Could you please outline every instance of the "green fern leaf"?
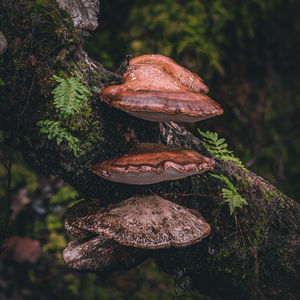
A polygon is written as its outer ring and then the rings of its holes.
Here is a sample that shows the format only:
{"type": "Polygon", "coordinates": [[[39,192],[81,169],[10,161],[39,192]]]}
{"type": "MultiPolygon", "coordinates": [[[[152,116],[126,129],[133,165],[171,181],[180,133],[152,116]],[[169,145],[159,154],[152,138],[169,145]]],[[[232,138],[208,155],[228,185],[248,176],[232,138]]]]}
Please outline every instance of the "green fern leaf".
{"type": "Polygon", "coordinates": [[[73,151],[74,156],[77,156],[79,151],[80,151],[79,146],[79,139],[73,136],[72,135],[72,134],[68,132],[66,128],[63,128],[59,126],[59,122],[56,122],[48,120],[44,120],[39,122],[39,124],[41,127],[40,132],[43,133],[47,134],[47,138],[50,140],[55,139],[58,146],[60,146],[61,142],[64,140],[66,141],[70,150],[73,151]]]}
{"type": "Polygon", "coordinates": [[[51,92],[54,96],[54,104],[57,110],[60,111],[60,115],[61,119],[65,119],[69,115],[73,115],[79,112],[83,106],[83,105],[87,103],[87,96],[90,92],[77,78],[73,77],[65,79],[59,77],[54,74],[53,79],[60,84],[51,92]]]}
{"type": "Polygon", "coordinates": [[[249,170],[245,168],[241,160],[233,155],[233,151],[227,149],[228,145],[229,144],[225,143],[225,139],[223,138],[219,138],[217,133],[209,132],[210,131],[205,132],[201,131],[198,127],[198,131],[203,138],[209,152],[212,153],[213,158],[220,159],[224,161],[230,161],[234,162],[241,168],[246,172],[249,172],[249,170]]]}
{"type": "Polygon", "coordinates": [[[220,203],[221,204],[227,203],[229,207],[230,213],[231,216],[234,212],[236,208],[242,208],[244,204],[245,205],[248,205],[247,201],[240,195],[234,185],[230,182],[229,178],[225,176],[222,174],[219,175],[210,173],[210,177],[211,176],[224,182],[225,182],[228,188],[223,188],[222,190],[222,194],[224,199],[225,200],[220,203]]]}

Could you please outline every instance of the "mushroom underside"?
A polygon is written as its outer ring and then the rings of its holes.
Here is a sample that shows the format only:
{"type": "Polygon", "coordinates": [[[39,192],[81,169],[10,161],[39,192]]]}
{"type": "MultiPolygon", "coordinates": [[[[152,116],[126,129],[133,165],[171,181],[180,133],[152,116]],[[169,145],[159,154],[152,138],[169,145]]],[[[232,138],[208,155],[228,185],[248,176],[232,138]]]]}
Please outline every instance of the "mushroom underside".
{"type": "Polygon", "coordinates": [[[129,171],[125,174],[121,174],[117,172],[110,172],[109,176],[109,180],[120,183],[129,184],[141,185],[148,184],[152,184],[164,181],[168,181],[181,179],[198,173],[196,169],[190,170],[192,171],[183,172],[172,167],[168,167],[164,173],[154,175],[153,172],[149,171],[133,172],[129,171]]]}
{"type": "Polygon", "coordinates": [[[193,123],[207,119],[214,117],[214,115],[208,116],[191,116],[187,114],[168,114],[161,112],[151,112],[143,111],[145,112],[135,111],[129,111],[123,110],[125,111],[129,114],[137,118],[149,121],[156,122],[154,121],[169,122],[171,121],[176,122],[189,123],[193,123]]]}
{"type": "Polygon", "coordinates": [[[212,159],[204,156],[197,152],[190,149],[178,148],[152,143],[141,143],[132,148],[128,153],[129,154],[120,157],[112,158],[95,165],[90,168],[93,173],[104,178],[115,182],[140,185],[145,184],[152,184],[164,181],[175,180],[189,176],[202,173],[208,170],[212,170],[216,162],[212,159]]]}
{"type": "Polygon", "coordinates": [[[63,258],[68,267],[81,271],[104,272],[125,271],[134,267],[144,261],[148,257],[145,250],[124,246],[112,240],[108,239],[102,235],[88,239],[84,238],[74,241],[69,242],[63,253],[63,258]]]}
{"type": "Polygon", "coordinates": [[[144,90],[125,90],[124,87],[115,86],[111,86],[107,88],[102,96],[104,101],[108,103],[113,107],[120,109],[135,117],[151,121],[164,121],[187,122],[195,122],[223,114],[223,110],[220,105],[206,95],[204,94],[191,91],[179,92],[174,91],[144,90]]]}

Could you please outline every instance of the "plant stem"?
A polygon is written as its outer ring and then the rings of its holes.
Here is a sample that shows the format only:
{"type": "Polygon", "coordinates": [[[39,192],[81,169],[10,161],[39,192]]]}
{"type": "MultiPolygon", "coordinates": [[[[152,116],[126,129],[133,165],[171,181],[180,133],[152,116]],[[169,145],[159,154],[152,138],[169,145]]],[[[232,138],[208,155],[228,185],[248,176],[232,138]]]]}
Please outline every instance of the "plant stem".
{"type": "Polygon", "coordinates": [[[8,165],[5,166],[5,167],[7,171],[7,187],[6,192],[7,190],[6,205],[6,210],[2,226],[0,227],[2,228],[0,232],[0,253],[4,250],[3,245],[6,235],[10,217],[12,212],[11,209],[11,169],[12,165],[13,151],[9,151],[8,160],[8,165]]]}

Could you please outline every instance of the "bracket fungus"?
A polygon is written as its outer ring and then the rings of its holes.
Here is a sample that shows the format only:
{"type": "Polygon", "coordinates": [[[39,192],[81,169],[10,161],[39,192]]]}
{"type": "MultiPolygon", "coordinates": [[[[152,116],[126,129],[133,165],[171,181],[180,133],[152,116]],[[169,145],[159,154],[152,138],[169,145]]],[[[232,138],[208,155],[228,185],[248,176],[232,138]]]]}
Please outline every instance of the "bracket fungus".
{"type": "Polygon", "coordinates": [[[83,271],[103,272],[124,271],[133,268],[147,258],[144,250],[130,247],[126,247],[112,240],[107,239],[103,236],[97,236],[90,239],[81,239],[68,243],[67,247],[63,252],[63,258],[68,267],[78,270],[83,271]]]}
{"type": "Polygon", "coordinates": [[[86,201],[79,202],[67,211],[66,218],[69,225],[69,233],[72,226],[77,233],[78,229],[98,235],[102,235],[119,243],[124,246],[130,246],[138,248],[151,249],[174,247],[184,247],[198,242],[210,234],[210,226],[203,218],[198,211],[192,209],[188,209],[162,198],[157,195],[143,196],[137,195],[118,203],[104,207],[100,207],[97,203],[94,207],[93,203],[86,201]],[[89,210],[90,214],[84,214],[89,210]]]}
{"type": "Polygon", "coordinates": [[[103,101],[114,107],[122,110],[138,118],[153,121],[195,122],[223,114],[221,106],[203,93],[208,93],[208,88],[200,77],[179,65],[170,58],[157,54],[145,55],[134,58],[129,61],[129,67],[122,77],[123,81],[123,85],[112,85],[105,88],[102,92],[101,97],[103,101]]]}
{"type": "Polygon", "coordinates": [[[115,182],[140,185],[157,183],[163,181],[175,180],[214,169],[215,161],[211,158],[206,157],[195,151],[183,148],[178,148],[152,143],[142,143],[136,145],[127,155],[120,157],[106,160],[98,164],[91,167],[92,172],[104,178],[115,182]]]}
{"type": "Polygon", "coordinates": [[[180,83],[189,89],[205,93],[209,93],[209,88],[204,84],[204,80],[194,73],[176,63],[173,59],[159,54],[152,54],[148,55],[144,55],[133,58],[129,61],[129,67],[133,69],[137,66],[150,65],[157,65],[162,67],[175,77],[180,83]]]}

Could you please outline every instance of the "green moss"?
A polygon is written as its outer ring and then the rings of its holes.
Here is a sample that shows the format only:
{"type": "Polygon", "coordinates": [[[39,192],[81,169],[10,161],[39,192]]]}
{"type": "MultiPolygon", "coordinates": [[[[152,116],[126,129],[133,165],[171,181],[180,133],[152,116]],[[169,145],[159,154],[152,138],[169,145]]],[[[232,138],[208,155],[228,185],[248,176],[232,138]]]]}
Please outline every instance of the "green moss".
{"type": "Polygon", "coordinates": [[[264,216],[258,216],[258,217],[253,227],[252,225],[251,232],[250,230],[248,237],[247,235],[247,239],[250,245],[253,246],[257,247],[265,238],[265,230],[268,225],[269,219],[264,216]]]}
{"type": "Polygon", "coordinates": [[[87,155],[90,151],[94,151],[94,146],[96,145],[100,148],[103,141],[104,141],[102,123],[98,120],[96,120],[89,123],[89,130],[85,131],[83,136],[82,138],[82,142],[80,147],[82,155],[87,155]]]}
{"type": "Polygon", "coordinates": [[[216,251],[216,256],[218,261],[220,262],[224,260],[225,259],[226,259],[232,255],[232,251],[231,251],[230,247],[223,247],[225,248],[221,248],[216,251]]]}
{"type": "Polygon", "coordinates": [[[280,192],[279,191],[270,189],[269,191],[263,190],[265,189],[260,188],[260,189],[263,193],[265,197],[269,204],[272,200],[279,199],[280,203],[280,208],[284,208],[284,206],[283,202],[287,200],[288,198],[287,196],[280,192]]]}
{"type": "Polygon", "coordinates": [[[270,194],[264,190],[265,189],[260,188],[261,190],[264,194],[265,198],[268,202],[269,204],[271,202],[272,198],[270,194]]]}
{"type": "Polygon", "coordinates": [[[239,190],[243,191],[247,191],[251,185],[252,185],[253,181],[251,177],[247,175],[246,175],[242,177],[238,176],[235,176],[235,178],[237,182],[237,186],[239,190]]]}

